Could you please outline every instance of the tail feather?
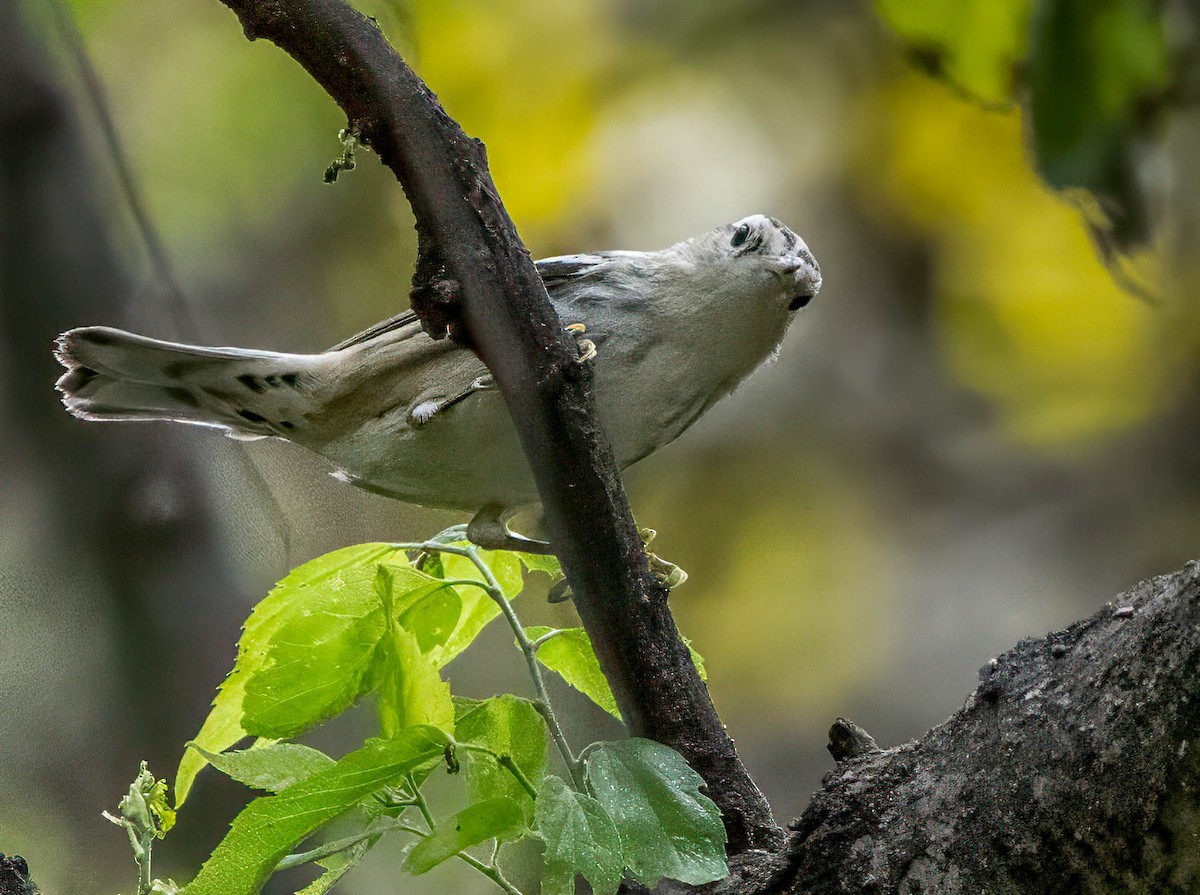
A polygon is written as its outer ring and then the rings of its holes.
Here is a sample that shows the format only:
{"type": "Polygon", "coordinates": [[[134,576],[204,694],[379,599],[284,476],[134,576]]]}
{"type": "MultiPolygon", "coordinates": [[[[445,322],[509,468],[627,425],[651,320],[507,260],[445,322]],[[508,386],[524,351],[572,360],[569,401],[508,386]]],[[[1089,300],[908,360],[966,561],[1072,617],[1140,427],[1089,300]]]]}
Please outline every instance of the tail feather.
{"type": "Polygon", "coordinates": [[[303,424],[303,414],[322,370],[332,362],[330,356],[285,354],[232,348],[204,348],[161,341],[105,327],[86,327],[68,331],[58,338],[56,356],[68,371],[55,383],[70,414],[90,420],[168,420],[220,428],[234,438],[251,439],[275,436],[287,437],[303,424]]]}

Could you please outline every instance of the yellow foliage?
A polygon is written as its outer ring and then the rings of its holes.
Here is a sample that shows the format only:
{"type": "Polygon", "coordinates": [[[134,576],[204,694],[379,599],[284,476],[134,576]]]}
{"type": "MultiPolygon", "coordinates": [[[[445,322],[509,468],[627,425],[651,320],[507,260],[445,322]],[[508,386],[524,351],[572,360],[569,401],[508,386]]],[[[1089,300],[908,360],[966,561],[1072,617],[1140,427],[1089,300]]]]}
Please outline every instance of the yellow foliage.
{"type": "Polygon", "coordinates": [[[926,233],[935,247],[935,326],[945,362],[957,380],[993,400],[1011,437],[1032,445],[1070,447],[1143,423],[1168,405],[1173,397],[1165,350],[1172,336],[1163,313],[1123,292],[1100,262],[1076,210],[1045,188],[1030,168],[1018,113],[999,114],[953,99],[939,84],[911,75],[900,80],[885,98],[885,150],[870,159],[866,179],[883,192],[892,211],[926,233]]]}
{"type": "Polygon", "coordinates": [[[477,0],[473,2],[428,2],[412,4],[417,69],[468,134],[485,140],[492,174],[506,205],[524,234],[535,236],[571,211],[571,200],[585,188],[589,176],[583,150],[606,88],[605,73],[615,45],[606,5],[559,0],[516,0],[502,4],[477,0]]]}
{"type": "Polygon", "coordinates": [[[681,628],[705,659],[714,700],[731,728],[761,731],[774,720],[782,727],[794,727],[798,718],[826,720],[840,711],[848,697],[887,669],[897,621],[881,598],[897,569],[891,549],[859,484],[846,478],[839,458],[829,456],[816,441],[796,445],[805,463],[782,462],[773,441],[754,450],[741,443],[727,455],[721,450],[694,458],[690,464],[661,460],[648,461],[655,487],[645,494],[635,487],[634,499],[641,519],[678,518],[683,507],[703,506],[705,513],[721,520],[719,526],[673,527],[661,533],[662,554],[682,564],[693,576],[671,601],[681,628]],[[721,467],[720,478],[707,474],[703,468],[721,467]],[[672,490],[681,502],[670,507],[672,490]]]}

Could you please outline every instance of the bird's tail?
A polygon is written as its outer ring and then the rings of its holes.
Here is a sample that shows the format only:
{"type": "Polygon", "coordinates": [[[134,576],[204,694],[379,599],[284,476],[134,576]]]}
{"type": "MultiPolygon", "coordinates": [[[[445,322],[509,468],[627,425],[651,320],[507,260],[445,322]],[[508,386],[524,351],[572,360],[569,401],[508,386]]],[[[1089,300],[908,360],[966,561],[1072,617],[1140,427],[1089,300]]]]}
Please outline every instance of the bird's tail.
{"type": "Polygon", "coordinates": [[[334,359],[332,355],[298,355],[230,348],[205,348],[161,341],[106,327],[87,327],[70,330],[58,338],[56,356],[68,371],[55,383],[70,414],[89,420],[168,420],[220,428],[234,438],[251,439],[273,436],[287,437],[304,424],[304,410],[312,406],[311,394],[334,359]]]}

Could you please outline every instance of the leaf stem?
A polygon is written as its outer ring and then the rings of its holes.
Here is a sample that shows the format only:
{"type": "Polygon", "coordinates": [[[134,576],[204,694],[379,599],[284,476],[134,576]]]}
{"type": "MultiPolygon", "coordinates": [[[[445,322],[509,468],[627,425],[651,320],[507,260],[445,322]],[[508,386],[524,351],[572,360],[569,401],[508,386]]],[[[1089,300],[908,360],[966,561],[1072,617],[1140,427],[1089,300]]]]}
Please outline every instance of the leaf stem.
{"type": "MultiPolygon", "coordinates": [[[[383,827],[376,826],[361,833],[325,844],[306,852],[289,855],[281,860],[274,870],[278,872],[327,857],[350,848],[364,840],[381,837],[384,833],[394,830],[410,833],[423,839],[429,836],[430,832],[404,822],[397,820],[383,827]]],[[[524,895],[521,891],[503,876],[495,862],[495,852],[491,864],[480,861],[465,851],[459,851],[456,856],[491,880],[508,895],[524,895]]]]}
{"type": "Polygon", "coordinates": [[[520,890],[505,878],[497,866],[493,864],[486,864],[467,853],[459,851],[456,856],[490,879],[509,895],[523,895],[520,890]]]}
{"type": "Polygon", "coordinates": [[[406,779],[413,794],[414,803],[420,812],[431,833],[434,830],[436,825],[423,794],[415,782],[411,775],[407,775],[406,779]]]}
{"type": "Polygon", "coordinates": [[[291,869],[300,865],[325,858],[349,848],[365,840],[378,837],[393,829],[399,829],[411,832],[422,833],[398,820],[385,826],[374,826],[360,833],[342,839],[329,842],[305,852],[287,855],[276,865],[275,872],[291,869]]]}
{"type": "Polygon", "coordinates": [[[139,872],[138,895],[149,895],[152,887],[152,851],[154,836],[152,830],[142,837],[142,844],[143,857],[139,864],[139,872]]]}
{"type": "Polygon", "coordinates": [[[575,756],[554,713],[536,655],[536,646],[531,640],[491,569],[480,557],[478,549],[472,545],[461,546],[429,541],[418,543],[395,543],[391,545],[394,549],[449,553],[467,558],[473,563],[484,578],[483,582],[467,579],[454,579],[455,583],[480,587],[497,603],[510,627],[524,656],[537,696],[532,704],[546,722],[552,738],[578,790],[584,791],[582,765],[575,756]]]}
{"type": "Polygon", "coordinates": [[[477,752],[489,755],[501,766],[508,770],[518,783],[533,799],[537,799],[537,790],[516,763],[512,756],[506,753],[499,753],[485,746],[460,742],[456,742],[456,747],[463,750],[477,752]]]}
{"type": "Polygon", "coordinates": [[[565,629],[555,628],[542,635],[533,641],[531,645],[535,652],[548,641],[564,633],[565,629]]]}

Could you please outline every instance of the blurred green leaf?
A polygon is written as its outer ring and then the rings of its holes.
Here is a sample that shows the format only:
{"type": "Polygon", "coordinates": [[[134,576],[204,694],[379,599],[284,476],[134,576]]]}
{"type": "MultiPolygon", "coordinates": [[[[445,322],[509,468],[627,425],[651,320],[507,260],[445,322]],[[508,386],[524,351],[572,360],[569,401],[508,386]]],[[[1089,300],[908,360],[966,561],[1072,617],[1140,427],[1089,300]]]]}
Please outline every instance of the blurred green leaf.
{"type": "MultiPolygon", "coordinates": [[[[537,788],[545,774],[546,762],[546,726],[542,717],[528,700],[506,694],[480,701],[463,699],[455,700],[457,711],[455,735],[459,742],[482,746],[500,755],[509,756],[531,784],[537,788]]],[[[467,752],[468,795],[471,801],[476,802],[498,797],[507,797],[522,806],[528,825],[533,821],[533,800],[512,773],[487,754],[476,752],[467,752]]]]}
{"type": "Polygon", "coordinates": [[[576,875],[584,875],[591,885],[594,895],[615,895],[623,878],[624,861],[618,832],[612,820],[600,803],[590,796],[573,790],[559,777],[551,776],[546,778],[536,801],[536,822],[540,838],[545,842],[544,867],[541,883],[543,895],[574,895],[576,875]]]}
{"type": "Polygon", "coordinates": [[[1146,146],[1169,100],[1172,71],[1164,28],[1162,4],[1153,0],[1045,0],[1035,5],[1028,0],[876,0],[878,12],[916,51],[916,57],[950,82],[990,104],[1019,98],[1027,108],[1027,138],[1032,145],[1036,171],[1052,188],[1069,192],[1068,198],[1076,201],[1104,261],[1123,288],[1146,295],[1156,291],[1148,260],[1133,255],[1153,242],[1155,224],[1144,181],[1146,146]]]}
{"type": "Polygon", "coordinates": [[[413,848],[403,865],[405,870],[415,875],[422,874],[467,848],[493,838],[502,838],[523,828],[524,816],[520,806],[509,798],[496,798],[471,805],[451,817],[439,822],[432,833],[413,848]]]}
{"type": "Polygon", "coordinates": [[[202,867],[195,879],[181,890],[182,895],[256,895],[281,859],[296,845],[326,823],[343,814],[371,793],[397,780],[443,752],[449,741],[441,731],[430,727],[413,727],[400,732],[394,739],[373,741],[327,768],[273,796],[263,796],[250,803],[233,821],[230,831],[202,867]]]}
{"type": "Polygon", "coordinates": [[[278,792],[334,764],[334,760],[320,751],[301,744],[281,743],[232,752],[213,753],[191,743],[189,747],[200,751],[209,764],[231,778],[247,786],[272,792],[278,792]]]}
{"type": "Polygon", "coordinates": [[[991,103],[1004,103],[1010,100],[1014,83],[1014,67],[1024,57],[1028,41],[1028,28],[1031,0],[876,0],[877,10],[890,26],[917,50],[925,54],[948,79],[974,96],[991,103]]]}
{"type": "Polygon", "coordinates": [[[530,572],[544,572],[554,579],[562,577],[563,573],[557,557],[553,555],[518,553],[519,560],[530,572]]]}
{"type": "Polygon", "coordinates": [[[652,888],[664,877],[695,885],[722,879],[728,874],[724,846],[726,837],[718,807],[699,791],[705,782],[676,751],[648,739],[637,738],[600,744],[588,754],[584,765],[588,789],[614,822],[620,837],[625,862],[637,880],[652,888]]]}
{"type": "Polygon", "coordinates": [[[1032,136],[1039,174],[1055,189],[1084,189],[1107,199],[1099,210],[1111,218],[1119,245],[1148,241],[1150,226],[1134,176],[1132,154],[1144,129],[1148,99],[1164,90],[1168,77],[1168,57],[1158,3],[1147,0],[1058,0],[1044,4],[1034,24],[1032,51],[1027,65],[1032,136]]]}

